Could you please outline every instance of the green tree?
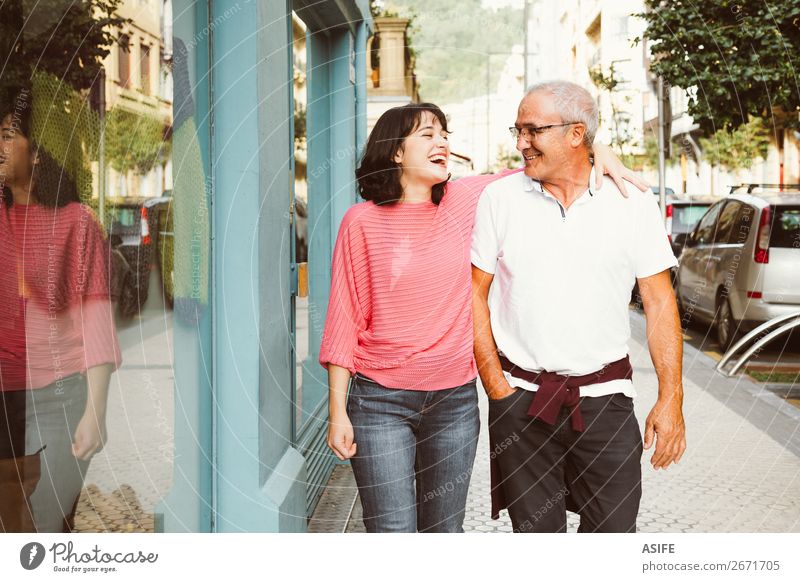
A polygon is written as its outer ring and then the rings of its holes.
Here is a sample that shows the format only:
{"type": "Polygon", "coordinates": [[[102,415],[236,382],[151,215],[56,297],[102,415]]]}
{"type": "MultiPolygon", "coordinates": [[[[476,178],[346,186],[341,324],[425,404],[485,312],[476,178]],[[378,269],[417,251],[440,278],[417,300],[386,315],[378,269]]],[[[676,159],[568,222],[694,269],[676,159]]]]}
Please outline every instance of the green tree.
{"type": "MultiPolygon", "coordinates": [[[[630,97],[621,93],[617,90],[621,81],[618,78],[613,62],[606,72],[598,65],[589,69],[589,75],[592,82],[604,93],[608,95],[611,109],[611,147],[617,151],[618,155],[631,159],[630,148],[635,144],[636,140],[630,128],[631,119],[625,108],[620,108],[620,102],[630,104],[630,97]]],[[[605,123],[601,113],[599,122],[601,126],[605,123]]]]}
{"type": "Polygon", "coordinates": [[[145,174],[167,159],[169,155],[170,142],[164,139],[165,123],[161,120],[153,116],[137,114],[115,106],[106,116],[106,152],[110,165],[119,172],[124,173],[131,171],[141,174],[145,174]]]}
{"type": "Polygon", "coordinates": [[[756,158],[766,158],[771,135],[760,119],[756,118],[751,118],[748,123],[740,126],[735,131],[719,130],[709,138],[702,138],[698,141],[709,164],[722,166],[733,171],[750,168],[756,158]]]}
{"type": "Polygon", "coordinates": [[[747,123],[750,116],[773,119],[777,126],[798,126],[800,54],[800,3],[795,0],[776,0],[752,2],[737,0],[719,0],[704,2],[693,0],[645,0],[646,12],[638,15],[647,21],[645,37],[651,41],[652,71],[662,76],[668,84],[686,89],[688,97],[688,112],[708,135],[722,128],[733,130],[747,123]]]}
{"type": "Polygon", "coordinates": [[[421,93],[425,100],[441,103],[454,102],[485,93],[487,60],[490,59],[491,87],[496,84],[503,65],[514,45],[523,45],[523,22],[521,10],[508,7],[495,10],[483,7],[481,0],[460,0],[456,2],[431,2],[427,0],[386,0],[378,3],[377,10],[383,15],[399,16],[413,19],[409,31],[409,43],[414,46],[412,54],[416,54],[416,70],[421,93]],[[501,53],[493,57],[488,56],[490,52],[501,53]]]}
{"type": "MultiPolygon", "coordinates": [[[[657,170],[659,166],[659,151],[657,138],[652,133],[645,138],[644,143],[644,154],[641,161],[642,166],[650,169],[657,170]]],[[[676,164],[676,159],[668,157],[664,159],[667,166],[672,166],[676,164]]]]}
{"type": "Polygon", "coordinates": [[[506,169],[520,168],[522,164],[522,155],[516,150],[512,151],[509,147],[502,145],[498,145],[495,161],[491,169],[496,172],[506,169]]]}
{"type": "Polygon", "coordinates": [[[116,31],[128,21],[116,15],[122,0],[52,0],[44,3],[33,0],[3,0],[0,5],[0,95],[5,95],[22,87],[30,86],[34,71],[50,73],[75,90],[89,89],[96,80],[102,62],[117,39],[116,31]]]}

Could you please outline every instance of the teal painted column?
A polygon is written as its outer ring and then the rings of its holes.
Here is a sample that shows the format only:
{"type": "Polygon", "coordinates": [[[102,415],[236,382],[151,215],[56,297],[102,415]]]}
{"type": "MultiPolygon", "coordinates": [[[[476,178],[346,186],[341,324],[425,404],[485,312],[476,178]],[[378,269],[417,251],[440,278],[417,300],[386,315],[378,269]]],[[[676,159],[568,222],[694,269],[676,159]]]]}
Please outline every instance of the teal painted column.
{"type": "Polygon", "coordinates": [[[331,228],[333,233],[337,233],[342,218],[347,210],[355,201],[357,192],[355,178],[356,161],[360,153],[357,146],[357,131],[356,88],[351,69],[355,67],[355,37],[348,27],[331,34],[331,109],[336,113],[331,122],[331,148],[332,152],[331,177],[333,188],[331,202],[331,228]]]}
{"type": "Polygon", "coordinates": [[[212,20],[224,23],[213,30],[214,165],[216,260],[216,374],[215,460],[217,469],[215,486],[215,532],[302,531],[305,527],[305,476],[302,456],[290,446],[291,430],[289,339],[289,239],[288,206],[292,184],[291,157],[291,14],[287,2],[235,2],[231,0],[214,0],[212,20]]]}
{"type": "MultiPolygon", "coordinates": [[[[370,34],[370,22],[364,21],[358,24],[356,39],[355,67],[358,74],[355,87],[356,137],[357,157],[361,154],[367,138],[367,79],[366,70],[367,64],[366,60],[367,40],[370,34]]],[[[358,202],[359,199],[356,189],[354,193],[358,202]]]]}
{"type": "Polygon", "coordinates": [[[201,33],[209,27],[208,3],[189,0],[174,0],[174,39],[173,158],[174,162],[173,217],[176,238],[181,237],[174,247],[175,281],[197,274],[192,280],[198,285],[186,296],[187,286],[179,283],[172,312],[174,363],[174,451],[160,450],[160,454],[170,454],[173,465],[173,482],[169,492],[155,507],[156,531],[175,532],[209,532],[212,528],[212,386],[212,310],[209,302],[212,292],[208,275],[211,271],[211,249],[209,212],[211,191],[208,178],[210,168],[208,54],[207,37],[201,33]]]}

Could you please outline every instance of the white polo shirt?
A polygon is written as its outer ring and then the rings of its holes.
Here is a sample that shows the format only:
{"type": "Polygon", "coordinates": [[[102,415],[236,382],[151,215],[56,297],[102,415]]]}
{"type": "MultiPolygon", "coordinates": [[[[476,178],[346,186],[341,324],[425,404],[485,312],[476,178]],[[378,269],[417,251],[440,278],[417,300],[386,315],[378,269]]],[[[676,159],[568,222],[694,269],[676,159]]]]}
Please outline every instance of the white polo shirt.
{"type": "MultiPolygon", "coordinates": [[[[545,370],[567,375],[585,375],[627,355],[630,330],[628,305],[635,279],[653,275],[678,264],[669,244],[656,196],[629,186],[630,197],[625,199],[611,179],[605,177],[601,189],[594,188],[595,178],[592,170],[588,189],[567,209],[537,181],[520,172],[495,181],[485,188],[478,203],[471,253],[472,264],[494,276],[488,299],[493,334],[499,351],[515,364],[529,371],[545,370]]],[[[580,396],[599,396],[619,392],[635,397],[631,380],[615,380],[580,388],[580,396]]],[[[511,386],[534,390],[539,386],[506,374],[511,386]]]]}

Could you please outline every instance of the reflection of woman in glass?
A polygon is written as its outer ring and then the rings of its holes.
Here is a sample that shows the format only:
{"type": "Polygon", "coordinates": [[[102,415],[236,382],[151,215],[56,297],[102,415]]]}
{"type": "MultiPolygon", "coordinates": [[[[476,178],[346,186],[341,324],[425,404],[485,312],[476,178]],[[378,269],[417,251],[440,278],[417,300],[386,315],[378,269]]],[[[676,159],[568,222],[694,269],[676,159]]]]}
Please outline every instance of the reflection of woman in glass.
{"type": "MultiPolygon", "coordinates": [[[[370,532],[461,532],[468,489],[478,440],[479,420],[471,304],[470,243],[476,205],[482,188],[503,174],[465,178],[449,184],[447,167],[449,155],[447,120],[439,108],[431,104],[412,104],[388,110],[380,117],[370,135],[356,176],[364,203],[353,206],[342,220],[334,253],[330,299],[319,361],[327,367],[330,391],[328,444],[340,460],[350,459],[362,502],[365,527],[370,532]]],[[[629,174],[608,148],[596,148],[595,165],[627,178],[629,174]]]]}
{"type": "Polygon", "coordinates": [[[32,135],[30,92],[22,92],[0,106],[0,316],[0,439],[0,453],[16,457],[41,450],[41,477],[29,501],[36,530],[40,532],[71,531],[74,513],[90,460],[104,445],[106,439],[105,416],[110,375],[121,363],[108,291],[107,246],[103,232],[90,208],[80,203],[73,168],[69,168],[67,152],[55,154],[42,144],[66,143],[70,136],[52,136],[48,141],[32,135]]]}

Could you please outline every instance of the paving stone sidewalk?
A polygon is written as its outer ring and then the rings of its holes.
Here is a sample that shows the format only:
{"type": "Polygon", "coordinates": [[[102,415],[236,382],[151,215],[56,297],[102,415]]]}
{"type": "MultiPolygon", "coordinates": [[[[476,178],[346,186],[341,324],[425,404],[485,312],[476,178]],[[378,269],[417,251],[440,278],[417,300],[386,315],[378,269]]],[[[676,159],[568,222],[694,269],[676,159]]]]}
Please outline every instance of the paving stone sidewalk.
{"type": "MultiPolygon", "coordinates": [[[[638,523],[640,532],[800,532],[800,411],[746,377],[727,378],[714,371],[715,361],[687,344],[684,353],[684,411],[687,427],[687,450],[680,464],[665,471],[656,471],[648,464],[653,450],[645,452],[643,459],[643,493],[638,523]]],[[[469,493],[464,529],[468,532],[511,532],[511,525],[506,512],[502,511],[500,520],[490,520],[487,405],[485,396],[481,395],[481,435],[469,493]]],[[[632,338],[630,344],[636,390],[635,411],[641,427],[657,395],[657,380],[646,345],[644,316],[631,310],[632,338]]],[[[310,525],[309,531],[364,531],[358,500],[354,498],[355,485],[349,465],[339,465],[334,475],[335,494],[340,508],[352,508],[349,518],[326,519],[332,492],[327,490],[310,525]]],[[[578,516],[569,513],[568,531],[577,531],[578,516]]]]}

